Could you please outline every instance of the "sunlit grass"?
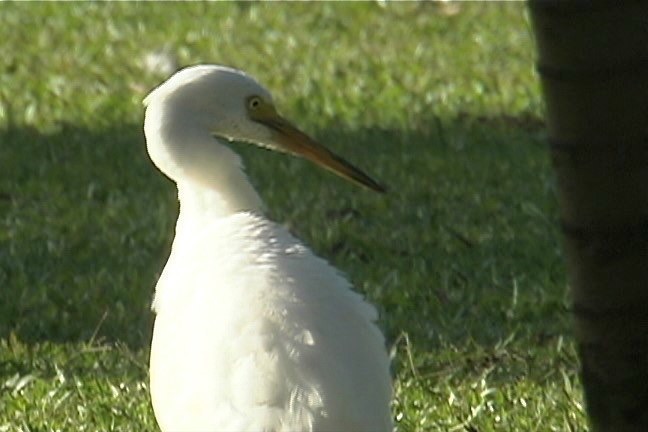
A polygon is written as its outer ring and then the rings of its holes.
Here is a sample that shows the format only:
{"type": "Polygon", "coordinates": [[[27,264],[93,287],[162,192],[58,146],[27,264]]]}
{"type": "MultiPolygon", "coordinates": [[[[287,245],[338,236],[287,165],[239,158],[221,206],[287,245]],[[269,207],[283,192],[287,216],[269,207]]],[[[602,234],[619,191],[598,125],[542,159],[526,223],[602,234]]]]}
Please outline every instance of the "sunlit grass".
{"type": "Polygon", "coordinates": [[[273,91],[281,111],[298,124],[390,187],[386,197],[368,193],[297,160],[236,144],[272,218],[286,224],[315,250],[348,274],[359,290],[378,306],[394,359],[395,389],[394,415],[399,431],[581,431],[585,425],[567,304],[550,168],[543,145],[541,99],[533,70],[533,43],[523,4],[463,4],[454,16],[433,3],[362,3],[358,4],[47,3],[1,4],[0,85],[0,387],[0,431],[154,431],[156,426],[149,406],[146,363],[152,318],[149,308],[153,287],[169,250],[177,204],[172,184],[158,173],[147,159],[141,130],[143,97],[165,74],[146,68],[146,56],[158,52],[182,65],[209,61],[244,68],[273,91]]]}

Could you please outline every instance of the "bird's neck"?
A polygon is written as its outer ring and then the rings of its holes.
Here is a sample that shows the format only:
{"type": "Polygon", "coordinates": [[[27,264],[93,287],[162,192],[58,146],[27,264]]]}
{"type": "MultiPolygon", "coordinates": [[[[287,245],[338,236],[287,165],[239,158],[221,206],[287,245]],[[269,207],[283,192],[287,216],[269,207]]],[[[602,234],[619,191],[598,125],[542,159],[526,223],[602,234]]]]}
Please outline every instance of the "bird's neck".
{"type": "Polygon", "coordinates": [[[149,155],[157,167],[177,184],[180,207],[178,226],[195,227],[199,224],[240,212],[262,210],[262,201],[250,183],[244,172],[240,157],[221,141],[211,136],[203,125],[195,124],[185,119],[168,113],[158,106],[151,106],[147,109],[144,127],[149,155]]]}
{"type": "Polygon", "coordinates": [[[202,149],[209,149],[192,156],[194,159],[190,165],[192,169],[186,170],[182,176],[178,176],[176,182],[180,207],[177,228],[186,227],[194,229],[215,219],[246,211],[261,212],[263,207],[263,203],[246,176],[239,155],[217,141],[211,141],[209,146],[203,146],[202,149]]]}
{"type": "Polygon", "coordinates": [[[178,229],[185,228],[191,229],[219,218],[225,217],[236,213],[249,211],[256,212],[262,212],[262,202],[242,171],[234,172],[222,179],[221,183],[212,187],[192,181],[177,182],[179,205],[178,229]]]}

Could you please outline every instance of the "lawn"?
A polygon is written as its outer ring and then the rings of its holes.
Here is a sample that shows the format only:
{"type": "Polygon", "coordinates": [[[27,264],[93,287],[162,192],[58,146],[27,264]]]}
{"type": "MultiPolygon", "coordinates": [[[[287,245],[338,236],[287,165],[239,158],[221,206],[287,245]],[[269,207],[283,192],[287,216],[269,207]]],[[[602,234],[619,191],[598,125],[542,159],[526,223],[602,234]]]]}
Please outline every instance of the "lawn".
{"type": "Polygon", "coordinates": [[[298,125],[390,187],[385,197],[368,192],[298,160],[237,144],[251,178],[267,205],[270,217],[285,224],[317,252],[346,273],[360,291],[378,306],[393,359],[395,390],[393,410],[397,431],[566,431],[586,428],[568,306],[551,167],[544,146],[541,94],[534,71],[533,39],[524,3],[463,4],[455,11],[431,3],[212,4],[128,3],[7,3],[0,5],[0,259],[0,431],[156,431],[148,394],[147,357],[153,317],[149,308],[154,286],[169,251],[177,208],[174,186],[153,168],[144,148],[141,99],[168,74],[154,59],[167,59],[181,66],[201,62],[221,63],[245,69],[272,90],[280,110],[298,125]]]}

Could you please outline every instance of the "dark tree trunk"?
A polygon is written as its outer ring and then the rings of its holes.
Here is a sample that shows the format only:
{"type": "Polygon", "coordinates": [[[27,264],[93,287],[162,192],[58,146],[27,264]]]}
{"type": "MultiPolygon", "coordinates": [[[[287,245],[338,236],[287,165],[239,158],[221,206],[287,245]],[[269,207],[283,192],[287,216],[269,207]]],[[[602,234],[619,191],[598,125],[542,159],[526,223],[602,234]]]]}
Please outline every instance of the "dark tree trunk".
{"type": "Polygon", "coordinates": [[[538,68],[546,104],[551,154],[559,188],[559,199],[577,340],[582,367],[581,373],[592,431],[609,432],[648,431],[648,1],[546,1],[538,0],[530,3],[538,54],[538,68]]]}

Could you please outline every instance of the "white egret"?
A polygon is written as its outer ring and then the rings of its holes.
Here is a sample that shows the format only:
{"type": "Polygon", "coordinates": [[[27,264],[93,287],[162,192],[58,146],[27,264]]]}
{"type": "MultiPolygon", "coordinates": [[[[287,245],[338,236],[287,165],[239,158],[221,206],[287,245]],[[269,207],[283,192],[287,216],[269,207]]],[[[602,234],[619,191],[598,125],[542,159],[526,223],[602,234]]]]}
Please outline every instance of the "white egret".
{"type": "Polygon", "coordinates": [[[148,152],[155,165],[177,184],[180,207],[171,254],[156,287],[153,306],[156,316],[150,356],[150,388],[154,412],[160,427],[164,432],[253,431],[354,431],[392,431],[390,410],[391,384],[388,359],[383,336],[375,324],[377,311],[356,292],[339,272],[293,237],[285,228],[263,217],[261,201],[245,175],[239,158],[223,141],[242,141],[302,156],[348,179],[380,192],[383,188],[365,174],[305,135],[276,112],[270,93],[244,72],[220,66],[198,65],[177,72],[147,96],[144,128],[148,152]]]}

